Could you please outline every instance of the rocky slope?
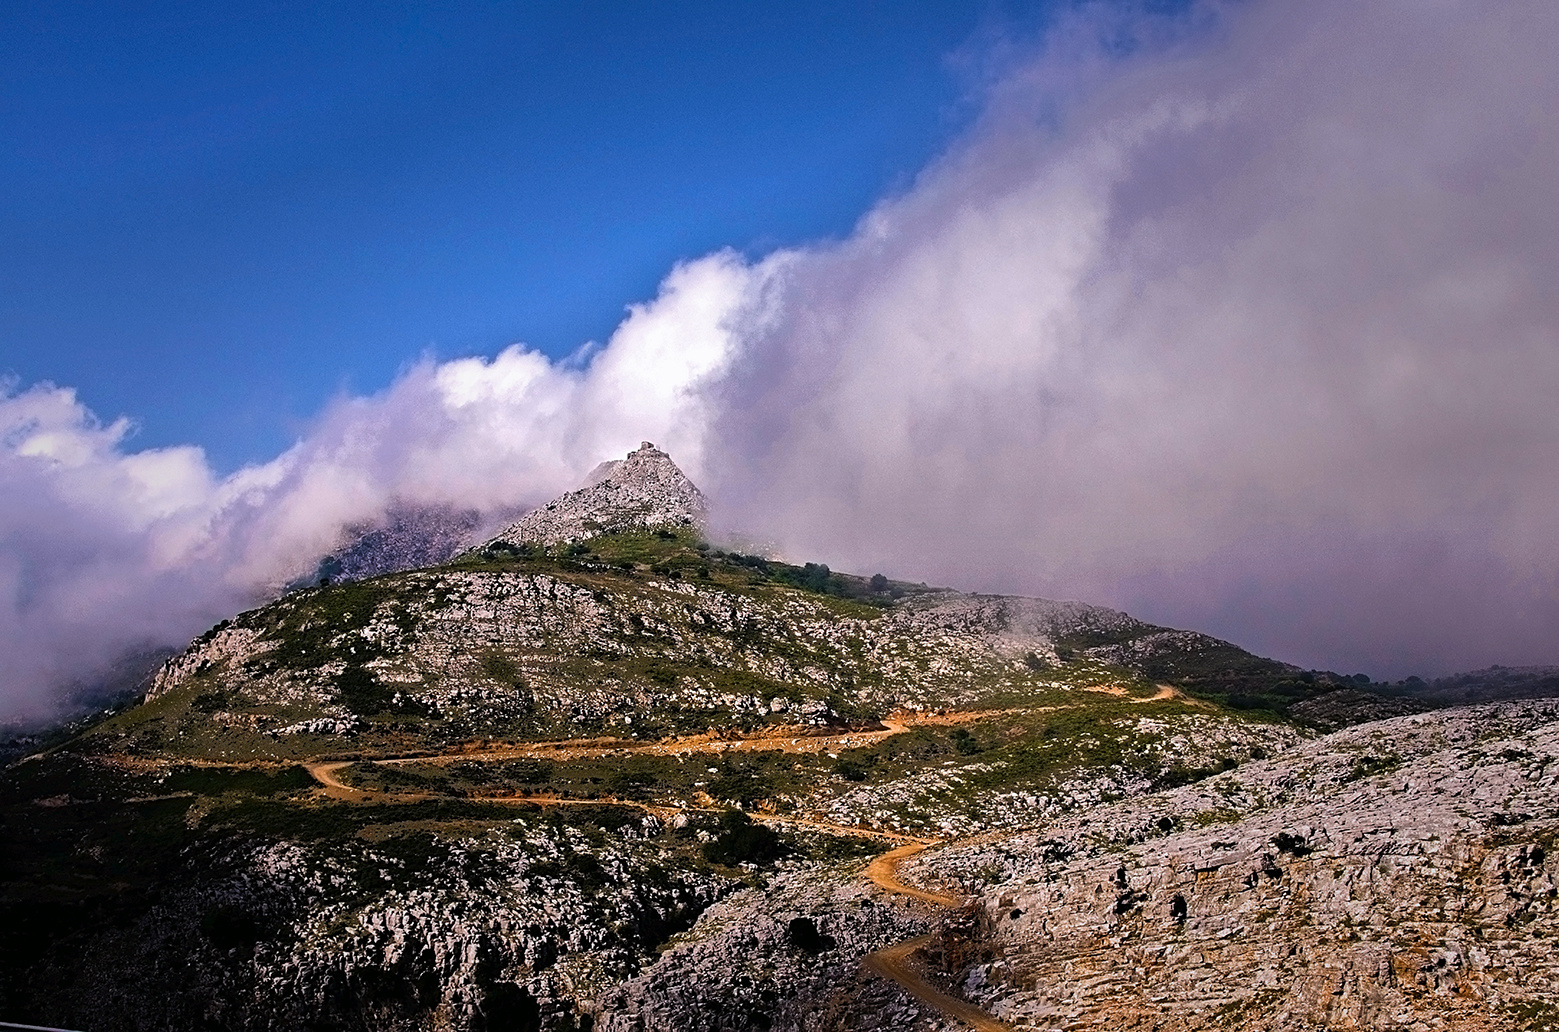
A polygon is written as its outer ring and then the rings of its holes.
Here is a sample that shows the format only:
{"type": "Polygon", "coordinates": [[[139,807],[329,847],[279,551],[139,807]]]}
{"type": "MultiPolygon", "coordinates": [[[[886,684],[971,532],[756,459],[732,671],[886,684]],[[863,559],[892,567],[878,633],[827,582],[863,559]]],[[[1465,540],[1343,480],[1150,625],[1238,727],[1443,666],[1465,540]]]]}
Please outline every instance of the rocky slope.
{"type": "Polygon", "coordinates": [[[1499,1028],[1550,1027],[1559,1017],[1559,957],[1550,944],[1559,931],[1554,844],[1559,835],[1559,706],[1548,702],[1504,704],[1393,719],[1342,731],[1285,754],[1164,795],[1115,804],[992,845],[950,850],[923,859],[919,875],[977,890],[983,916],[982,961],[952,974],[990,1009],[1008,1020],[1042,1026],[1137,1028],[1499,1028]]]}
{"type": "MultiPolygon", "coordinates": [[[[1402,715],[1420,704],[1366,690],[1362,681],[1258,658],[1222,641],[1080,603],[958,593],[722,550],[699,538],[704,500],[665,454],[647,445],[487,544],[439,566],[310,587],[216,626],[161,668],[144,702],[6,770],[0,784],[0,1019],[107,1032],[132,1029],[614,1032],[951,1028],[946,1014],[861,962],[891,947],[932,982],[1023,1028],[1551,1028],[1559,727],[1554,703],[1520,703],[1402,715]],[[912,842],[934,843],[901,876],[972,901],[954,913],[862,869],[872,853],[912,842]]],[[[1525,690],[1546,674],[1510,676],[1525,690]]]]}
{"type": "Polygon", "coordinates": [[[483,527],[492,525],[476,510],[459,510],[446,506],[401,504],[393,507],[378,522],[348,527],[345,532],[346,543],[322,559],[313,573],[293,587],[309,587],[321,581],[359,580],[394,572],[439,564],[475,544],[483,527]]]}
{"type": "Polygon", "coordinates": [[[591,473],[584,486],[536,509],[502,532],[494,541],[516,546],[531,544],[569,544],[601,534],[653,528],[702,529],[707,523],[708,505],[703,493],[685,476],[668,455],[647,441],[623,459],[604,462],[591,473]]]}
{"type": "Polygon", "coordinates": [[[218,626],[161,669],[142,709],[104,724],[94,734],[122,740],[122,747],[238,757],[299,755],[337,748],[393,748],[495,735],[553,737],[610,732],[640,736],[792,720],[804,710],[814,719],[876,719],[898,707],[936,708],[1007,699],[1032,702],[1099,682],[1177,674],[1177,664],[1256,663],[1280,678],[1286,670],[1205,636],[1150,627],[1112,610],[1076,603],[922,590],[897,599],[857,581],[859,599],[826,593],[838,575],[814,591],[779,578],[788,571],[803,582],[807,571],[725,554],[663,531],[598,538],[592,552],[521,556],[493,553],[442,568],[302,591],[218,626]]]}
{"type": "Polygon", "coordinates": [[[160,860],[168,866],[141,900],[132,876],[110,909],[84,916],[56,906],[32,911],[56,938],[31,936],[25,956],[6,955],[7,973],[27,967],[26,981],[0,978],[6,1012],[58,1027],[88,1029],[479,1029],[588,1027],[595,999],[638,970],[665,936],[681,929],[739,883],[682,861],[676,834],[652,817],[609,811],[573,815],[581,823],[562,823],[531,808],[479,829],[468,812],[465,832],[444,822],[380,823],[358,819],[360,834],[344,838],[294,823],[285,837],[264,840],[199,823],[225,818],[187,810],[184,849],[160,860]]]}
{"type": "Polygon", "coordinates": [[[1018,835],[986,836],[923,853],[906,867],[908,879],[973,898],[958,922],[912,911],[855,882],[847,892],[826,881],[785,881],[769,903],[742,893],[724,902],[609,1000],[607,1029],[959,1029],[893,987],[861,978],[857,959],[904,929],[935,933],[920,955],[934,979],[1020,1029],[1528,1029],[1551,1028],[1559,1016],[1559,974],[1556,840],[1559,836],[1559,708],[1552,703],[1516,703],[1406,717],[1350,729],[1184,788],[1090,807],[1018,835]],[[784,921],[801,914],[832,942],[814,955],[797,949],[784,921]],[[787,987],[777,1000],[761,992],[767,976],[787,987]],[[766,1023],[741,1025],[743,1008],[766,1023]]]}
{"type": "Polygon", "coordinates": [[[796,1029],[898,1027],[868,1013],[876,1001],[871,991],[861,992],[860,959],[868,953],[921,933],[926,917],[886,898],[852,871],[820,871],[811,867],[779,873],[759,889],[745,889],[705,912],[693,931],[678,937],[650,968],[604,998],[598,1027],[605,1032],[649,1032],[668,1028],[704,1032],[744,1032],[754,1029],[796,1029]]]}

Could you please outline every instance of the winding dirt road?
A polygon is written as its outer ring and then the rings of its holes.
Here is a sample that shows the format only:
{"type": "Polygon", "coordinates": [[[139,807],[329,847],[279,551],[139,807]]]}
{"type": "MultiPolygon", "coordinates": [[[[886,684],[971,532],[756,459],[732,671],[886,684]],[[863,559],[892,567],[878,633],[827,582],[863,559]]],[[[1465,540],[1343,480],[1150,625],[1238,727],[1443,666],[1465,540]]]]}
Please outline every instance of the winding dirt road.
{"type": "Polygon", "coordinates": [[[467,761],[487,762],[517,759],[578,760],[636,755],[683,756],[713,753],[779,751],[798,755],[864,747],[920,726],[951,726],[1018,712],[1041,712],[1045,710],[1004,709],[961,711],[936,714],[897,714],[884,718],[877,727],[822,733],[813,725],[776,726],[751,735],[726,735],[706,733],[649,741],[604,737],[470,746],[459,751],[421,756],[388,757],[374,761],[385,765],[421,763],[444,764],[467,761]]]}
{"type": "MultiPolygon", "coordinates": [[[[590,739],[515,744],[434,755],[345,760],[321,758],[301,762],[323,797],[351,803],[411,803],[439,797],[426,793],[385,791],[355,787],[340,780],[337,772],[355,763],[387,765],[540,758],[563,760],[633,754],[681,755],[735,751],[780,750],[788,752],[818,752],[835,748],[854,748],[900,734],[919,724],[952,725],[1018,711],[995,710],[926,715],[896,715],[883,721],[880,729],[820,735],[800,728],[746,738],[702,735],[645,743],[614,739],[590,739]]],[[[934,934],[914,938],[868,955],[862,965],[873,974],[896,982],[923,1005],[980,1032],[1012,1032],[1013,1026],[998,1020],[967,1001],[949,995],[930,982],[916,952],[934,939],[934,934]]],[[[834,824],[796,816],[750,813],[751,818],[761,823],[806,827],[829,834],[867,837],[895,843],[895,847],[871,860],[863,875],[885,892],[941,909],[959,906],[962,900],[906,883],[897,876],[900,863],[940,841],[891,831],[834,824]]],[[[581,799],[542,795],[491,795],[466,795],[462,799],[541,806],[588,805],[630,806],[666,819],[684,812],[717,812],[714,808],[664,805],[611,797],[581,799]]],[[[264,765],[262,761],[241,762],[197,761],[200,766],[245,767],[264,765]]],[[[1146,701],[1175,697],[1173,689],[1162,686],[1159,694],[1146,701]]],[[[127,765],[147,766],[145,759],[121,757],[127,765]]]]}
{"type": "MultiPolygon", "coordinates": [[[[920,1003],[979,1032],[1012,1032],[1013,1026],[995,1018],[969,1002],[947,994],[928,980],[924,967],[917,959],[917,952],[936,938],[934,933],[905,941],[868,955],[863,960],[863,966],[873,974],[896,982],[920,1003]]],[[[957,907],[962,901],[951,896],[922,889],[902,881],[898,876],[899,864],[926,848],[925,844],[910,843],[876,857],[866,868],[866,877],[885,891],[944,908],[957,907]]]]}
{"type": "Polygon", "coordinates": [[[932,842],[922,840],[900,846],[873,859],[865,871],[866,877],[877,886],[890,893],[916,899],[940,907],[957,907],[962,901],[953,897],[921,889],[906,883],[899,879],[897,874],[900,863],[925,849],[932,842]]]}
{"type": "MultiPolygon", "coordinates": [[[[302,765],[318,784],[318,793],[325,797],[352,803],[409,803],[448,797],[416,792],[392,792],[354,787],[341,781],[336,775],[337,771],[355,762],[387,763],[397,761],[310,761],[302,765]]],[[[605,805],[631,807],[667,819],[686,813],[720,813],[722,808],[661,804],[615,797],[574,798],[548,795],[467,794],[461,800],[539,806],[586,806],[605,805]]],[[[904,844],[917,850],[939,841],[886,830],[837,824],[796,816],[749,812],[749,817],[756,822],[768,825],[788,825],[808,828],[828,834],[854,836],[904,844]]]]}
{"type": "MultiPolygon", "coordinates": [[[[970,1003],[946,993],[929,980],[917,952],[935,938],[930,933],[867,955],[862,962],[866,970],[897,983],[919,1003],[978,1032],[1011,1032],[1012,1028],[970,1003]]],[[[943,909],[957,907],[962,900],[912,885],[898,877],[899,864],[938,841],[895,832],[857,828],[790,816],[751,814],[754,819],[764,823],[807,827],[832,834],[861,835],[898,843],[895,847],[871,860],[864,873],[867,879],[888,893],[943,909]]],[[[413,793],[383,793],[355,788],[340,781],[335,773],[355,761],[312,761],[303,765],[320,786],[320,792],[327,797],[349,802],[413,801],[413,793]]],[[[597,741],[586,743],[553,742],[502,750],[462,753],[447,760],[507,759],[530,754],[561,758],[565,755],[610,755],[616,744],[597,741]]],[[[615,798],[584,800],[539,796],[466,796],[471,799],[539,805],[604,804],[632,806],[663,817],[680,809],[615,798]]],[[[722,740],[700,736],[699,745],[713,752],[756,742],[769,748],[796,748],[797,739],[785,738],[722,740]]],[[[870,736],[873,740],[906,730],[909,724],[884,720],[885,731],[800,739],[810,746],[823,742],[842,745],[845,741],[870,736]]],[[[691,750],[697,748],[687,738],[659,744],[663,749],[691,750]]],[[[409,758],[369,761],[386,765],[429,761],[409,758]]],[[[634,746],[622,751],[644,752],[646,748],[634,746]]]]}
{"type": "Polygon", "coordinates": [[[917,1001],[947,1017],[954,1019],[980,1032],[1013,1032],[1014,1026],[997,1019],[970,1003],[942,992],[925,979],[922,967],[915,960],[915,952],[933,940],[934,935],[925,935],[868,955],[862,964],[874,974],[898,983],[917,1001]]]}

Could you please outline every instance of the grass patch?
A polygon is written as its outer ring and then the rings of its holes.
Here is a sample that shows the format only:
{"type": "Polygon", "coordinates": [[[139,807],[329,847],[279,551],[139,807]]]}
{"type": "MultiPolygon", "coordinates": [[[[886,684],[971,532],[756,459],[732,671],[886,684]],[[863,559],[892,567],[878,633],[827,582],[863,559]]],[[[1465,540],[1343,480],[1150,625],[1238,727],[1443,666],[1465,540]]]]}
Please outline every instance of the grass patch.
{"type": "Polygon", "coordinates": [[[1501,1008],[1521,1032],[1556,1032],[1559,1028],[1559,1004],[1534,999],[1506,1000],[1501,1008]]]}

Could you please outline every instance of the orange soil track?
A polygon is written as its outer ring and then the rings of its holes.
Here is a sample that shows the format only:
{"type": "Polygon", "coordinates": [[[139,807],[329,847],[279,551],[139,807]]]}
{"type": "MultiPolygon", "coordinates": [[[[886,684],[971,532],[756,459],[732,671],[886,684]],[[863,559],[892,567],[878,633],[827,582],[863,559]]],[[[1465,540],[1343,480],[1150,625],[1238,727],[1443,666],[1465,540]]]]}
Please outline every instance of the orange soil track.
{"type": "MultiPolygon", "coordinates": [[[[896,944],[868,955],[863,960],[863,967],[873,974],[896,982],[920,1003],[979,1032],[1012,1032],[1013,1026],[998,1020],[974,1005],[944,992],[929,981],[917,959],[917,952],[935,938],[933,933],[896,944]]],[[[878,856],[868,865],[865,874],[870,881],[887,892],[945,908],[958,906],[961,901],[951,896],[922,889],[904,882],[898,876],[898,867],[905,860],[926,848],[925,844],[910,843],[878,856]]]]}
{"type": "MultiPolygon", "coordinates": [[[[1030,709],[1005,709],[934,714],[897,714],[882,721],[880,728],[819,735],[813,728],[785,728],[749,738],[705,734],[652,742],[605,738],[493,745],[486,743],[457,752],[419,756],[348,759],[318,758],[301,762],[323,797],[351,803],[410,803],[436,797],[430,794],[362,789],[341,782],[336,772],[354,763],[386,765],[495,761],[527,758],[565,760],[641,754],[674,756],[721,752],[778,750],[800,754],[861,747],[922,725],[953,725],[1030,709]]],[[[873,953],[862,959],[865,970],[896,982],[921,1004],[981,1032],[1012,1032],[1013,1026],[998,1020],[968,1002],[949,995],[928,981],[915,954],[934,937],[927,934],[873,953]]],[[[900,863],[939,841],[886,830],[839,825],[800,817],[752,813],[751,818],[762,823],[806,827],[830,834],[869,837],[896,843],[896,847],[874,858],[864,871],[865,877],[886,892],[940,908],[957,907],[960,899],[907,884],[897,876],[900,863]]],[[[629,806],[664,818],[687,812],[717,812],[714,808],[668,805],[608,797],[581,799],[541,795],[492,795],[461,796],[473,801],[541,806],[584,805],[629,806]]],[[[193,760],[171,762],[214,767],[269,767],[285,761],[230,762],[193,760]]],[[[1157,701],[1180,697],[1176,690],[1161,685],[1157,694],[1136,702],[1157,701]]],[[[124,766],[150,768],[161,763],[128,757],[115,757],[124,766]]],[[[1124,689],[1100,688],[1107,694],[1125,694],[1124,689]]]]}
{"type": "Polygon", "coordinates": [[[591,759],[631,755],[672,756],[732,752],[775,751],[800,754],[864,747],[919,726],[949,726],[1017,712],[1036,712],[1032,709],[1003,709],[949,712],[941,714],[896,714],[881,721],[879,727],[819,734],[817,727],[808,725],[773,728],[752,736],[729,736],[707,733],[654,741],[602,738],[474,745],[457,752],[415,756],[390,757],[371,761],[389,765],[420,763],[442,764],[464,761],[498,761],[510,759],[591,759]]]}

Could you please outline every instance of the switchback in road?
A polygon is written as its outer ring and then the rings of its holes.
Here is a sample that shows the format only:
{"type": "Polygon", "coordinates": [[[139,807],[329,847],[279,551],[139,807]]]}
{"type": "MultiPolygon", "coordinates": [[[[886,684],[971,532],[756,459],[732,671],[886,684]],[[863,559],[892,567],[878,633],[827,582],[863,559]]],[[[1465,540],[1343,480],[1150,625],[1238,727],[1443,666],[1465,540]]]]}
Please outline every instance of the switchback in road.
{"type": "MultiPolygon", "coordinates": [[[[868,955],[862,965],[875,975],[896,982],[920,1003],[979,1032],[1012,1032],[1013,1026],[999,1020],[972,1004],[944,992],[927,979],[925,970],[917,957],[919,951],[935,939],[934,933],[906,941],[868,955]]],[[[903,861],[928,847],[924,844],[909,843],[878,856],[866,867],[866,878],[885,891],[944,908],[957,907],[961,901],[953,897],[909,885],[898,877],[898,868],[903,861]]]]}

